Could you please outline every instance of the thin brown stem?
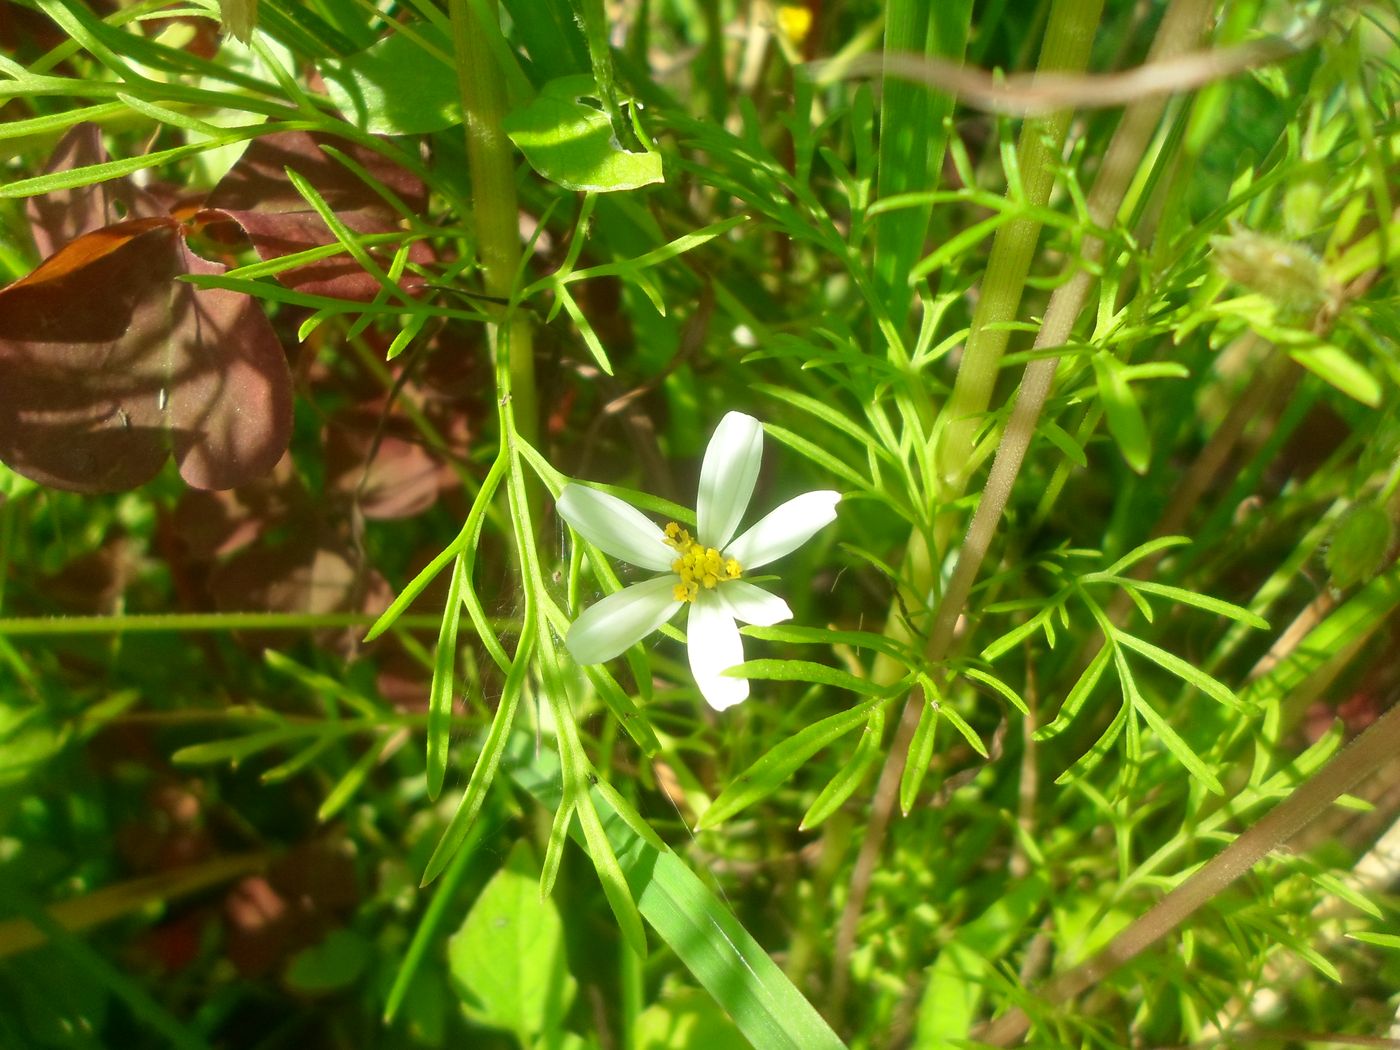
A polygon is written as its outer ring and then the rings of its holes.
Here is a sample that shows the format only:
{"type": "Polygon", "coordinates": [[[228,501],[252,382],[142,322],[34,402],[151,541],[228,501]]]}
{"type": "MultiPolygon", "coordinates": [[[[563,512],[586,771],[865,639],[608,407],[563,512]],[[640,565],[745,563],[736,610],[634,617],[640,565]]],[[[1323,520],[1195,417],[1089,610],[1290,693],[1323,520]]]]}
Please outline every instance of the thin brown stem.
{"type": "MultiPolygon", "coordinates": [[[[1051,980],[1039,995],[1046,1002],[1059,1004],[1076,997],[1167,935],[1278,847],[1283,845],[1356,783],[1395,759],[1400,752],[1400,704],[1388,711],[1308,781],[1116,937],[1106,948],[1084,963],[1051,980]]],[[[1017,1007],[974,1037],[993,1045],[1007,1045],[1027,1032],[1030,1018],[1017,1007]]]]}

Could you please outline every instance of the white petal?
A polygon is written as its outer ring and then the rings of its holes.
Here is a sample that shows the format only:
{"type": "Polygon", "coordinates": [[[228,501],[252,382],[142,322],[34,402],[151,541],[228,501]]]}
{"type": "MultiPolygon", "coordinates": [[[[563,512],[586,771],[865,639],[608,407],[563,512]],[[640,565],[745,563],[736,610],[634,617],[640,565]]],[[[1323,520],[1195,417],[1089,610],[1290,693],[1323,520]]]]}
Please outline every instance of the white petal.
{"type": "Polygon", "coordinates": [[[573,658],[580,664],[599,663],[613,658],[658,628],[672,617],[682,604],[673,598],[673,588],[678,582],[678,576],[670,575],[635,584],[605,598],[584,611],[574,622],[567,633],[565,644],[573,658]]]}
{"type": "Polygon", "coordinates": [[[761,425],[754,417],[738,412],[729,412],[722,419],[709,442],[702,465],[697,500],[697,539],[706,546],[721,549],[729,542],[743,517],[757,480],[762,455],[763,433],[761,425]]]}
{"type": "Polygon", "coordinates": [[[689,662],[698,687],[708,704],[716,710],[724,710],[743,701],[750,693],[747,679],[722,677],[722,672],[744,661],[741,635],[732,617],[720,601],[715,599],[714,592],[703,591],[691,605],[687,630],[689,662]]]}
{"type": "Polygon", "coordinates": [[[792,618],[792,612],[785,600],[761,588],[741,580],[723,582],[715,589],[715,593],[732,616],[740,622],[761,626],[770,626],[792,618]]]}
{"type": "Polygon", "coordinates": [[[737,560],[745,572],[769,563],[794,550],[835,518],[835,508],[841,497],[838,492],[822,490],[805,493],[789,500],[764,517],[726,548],[723,555],[737,560]]]}
{"type": "Polygon", "coordinates": [[[556,504],[558,512],[583,537],[606,553],[637,566],[658,571],[669,571],[676,556],[676,551],[665,544],[663,532],[657,525],[629,504],[604,492],[571,483],[563,489],[556,504]]]}

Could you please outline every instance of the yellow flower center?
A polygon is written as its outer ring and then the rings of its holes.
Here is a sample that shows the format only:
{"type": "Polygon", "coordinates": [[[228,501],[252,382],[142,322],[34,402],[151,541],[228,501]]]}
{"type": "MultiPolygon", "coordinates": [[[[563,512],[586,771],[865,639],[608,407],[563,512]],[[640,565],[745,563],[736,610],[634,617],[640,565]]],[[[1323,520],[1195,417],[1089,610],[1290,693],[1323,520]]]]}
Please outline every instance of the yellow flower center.
{"type": "Polygon", "coordinates": [[[672,592],[676,601],[694,601],[701,588],[712,589],[722,582],[740,578],[742,569],[738,561],[732,558],[726,559],[716,548],[705,548],[695,541],[687,531],[674,522],[669,522],[665,528],[665,542],[679,553],[671,567],[681,579],[672,592]]]}

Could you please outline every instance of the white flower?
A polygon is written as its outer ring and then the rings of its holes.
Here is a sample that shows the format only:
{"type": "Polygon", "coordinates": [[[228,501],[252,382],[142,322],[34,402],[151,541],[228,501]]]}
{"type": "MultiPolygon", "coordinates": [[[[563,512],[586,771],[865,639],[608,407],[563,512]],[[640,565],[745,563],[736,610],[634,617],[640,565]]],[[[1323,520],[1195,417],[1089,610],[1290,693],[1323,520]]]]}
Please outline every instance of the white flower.
{"type": "Polygon", "coordinates": [[[556,502],[559,513],[578,533],[601,550],[628,563],[666,574],[628,587],[587,608],[570,627],[565,646],[581,665],[612,659],[671,619],[683,605],[691,605],[687,630],[690,665],[700,691],[712,708],[723,710],[748,698],[749,685],[746,679],[723,677],[723,671],[745,661],[737,621],[767,627],[792,617],[785,600],[743,580],[743,574],[788,554],[833,520],[840,495],[833,491],[812,491],[789,500],[733,540],[755,486],[762,453],[762,425],[749,415],[732,411],[721,420],[706,450],[699,482],[696,537],[673,521],[663,530],[630,505],[601,491],[572,484],[565,487],[556,502]]]}

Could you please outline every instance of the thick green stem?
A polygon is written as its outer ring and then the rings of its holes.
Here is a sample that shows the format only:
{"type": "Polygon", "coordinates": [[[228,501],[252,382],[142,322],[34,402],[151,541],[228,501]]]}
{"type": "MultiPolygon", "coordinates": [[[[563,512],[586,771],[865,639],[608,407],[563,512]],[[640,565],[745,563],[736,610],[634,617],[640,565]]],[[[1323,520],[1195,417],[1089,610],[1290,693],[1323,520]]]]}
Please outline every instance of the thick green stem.
{"type": "MultiPolygon", "coordinates": [[[[1039,220],[1024,216],[1005,223],[997,231],[952,394],[943,412],[948,423],[938,450],[939,472],[951,491],[950,499],[961,495],[966,483],[978,418],[988,409],[1010,332],[1003,326],[1016,318],[1042,225],[1039,220]]],[[[1103,4],[1101,0],[1055,0],[1039,62],[1039,71],[1081,72],[1086,68],[1103,4]]],[[[1043,118],[1029,119],[1023,125],[1017,153],[1022,201],[1035,209],[1046,206],[1053,186],[1055,169],[1072,114],[1063,110],[1043,118]]]]}
{"type": "MultiPolygon", "coordinates": [[[[936,452],[936,466],[943,488],[938,498],[946,504],[961,496],[966,485],[977,416],[987,410],[1009,332],[988,327],[1015,319],[1042,223],[1029,217],[1009,221],[997,231],[952,396],[940,415],[948,423],[936,452]]],[[[1085,70],[1103,0],[1055,0],[1038,64],[1041,71],[1072,72],[1085,70]]],[[[1063,112],[1025,121],[1016,157],[1022,200],[1038,208],[1047,204],[1054,179],[1054,164],[1062,147],[1072,113],[1063,112]]],[[[936,557],[915,532],[911,539],[902,568],[912,590],[922,598],[931,593],[935,566],[953,538],[950,518],[941,515],[937,523],[936,557]]],[[[889,612],[883,633],[903,643],[913,640],[896,604],[889,612]]],[[[896,681],[905,671],[893,658],[878,659],[872,678],[881,683],[896,681]]],[[[887,190],[883,167],[889,160],[882,140],[881,194],[887,190]]],[[[895,94],[898,82],[892,82],[886,93],[895,94]]],[[[901,5],[891,4],[890,20],[901,5]]],[[[891,184],[888,191],[910,188],[891,184]]],[[[884,262],[893,257],[889,247],[884,262]]],[[[895,213],[899,222],[911,222],[895,213]]],[[[886,98],[886,113],[892,103],[886,98]]],[[[889,236],[881,225],[881,236],[889,236]]]]}
{"type": "MultiPolygon", "coordinates": [[[[450,0],[455,55],[466,130],[468,159],[473,195],[477,248],[487,294],[510,302],[521,264],[521,252],[513,148],[501,125],[506,109],[504,78],[495,61],[487,34],[500,34],[498,24],[482,24],[469,0],[450,0]]],[[[493,344],[498,355],[506,355],[510,387],[499,395],[513,399],[515,423],[521,435],[533,443],[539,426],[531,331],[527,319],[506,305],[494,307],[493,344]]]]}

